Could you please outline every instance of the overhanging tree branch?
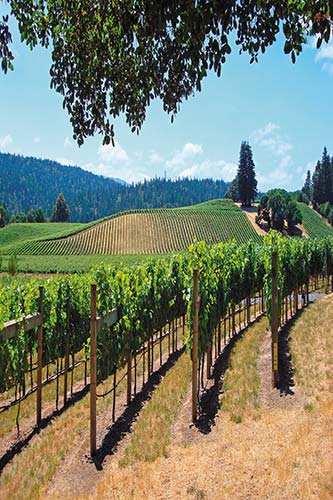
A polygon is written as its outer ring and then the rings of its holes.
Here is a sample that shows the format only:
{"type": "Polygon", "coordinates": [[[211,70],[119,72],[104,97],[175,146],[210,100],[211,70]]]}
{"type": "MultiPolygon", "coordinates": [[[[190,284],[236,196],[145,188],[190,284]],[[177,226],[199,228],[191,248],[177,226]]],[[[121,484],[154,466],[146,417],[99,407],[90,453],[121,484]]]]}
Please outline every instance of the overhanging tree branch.
{"type": "MultiPolygon", "coordinates": [[[[184,99],[201,90],[202,81],[210,69],[220,76],[223,65],[231,52],[230,35],[235,40],[240,52],[248,52],[251,63],[258,61],[258,56],[276,41],[277,34],[282,30],[285,38],[284,50],[295,61],[309,35],[317,35],[319,48],[322,41],[329,41],[332,29],[332,1],[267,0],[263,1],[243,0],[167,0],[79,0],[75,1],[53,0],[8,0],[12,15],[17,21],[22,40],[32,48],[38,44],[52,46],[51,87],[63,95],[63,106],[69,113],[75,138],[80,146],[87,137],[97,133],[102,133],[106,144],[113,140],[114,132],[111,120],[123,114],[133,133],[139,131],[146,117],[146,110],[152,100],[158,97],[162,99],[164,111],[171,114],[172,121],[184,99]]],[[[11,38],[7,18],[0,19],[0,59],[3,72],[12,69],[13,54],[10,49],[11,38]]]]}

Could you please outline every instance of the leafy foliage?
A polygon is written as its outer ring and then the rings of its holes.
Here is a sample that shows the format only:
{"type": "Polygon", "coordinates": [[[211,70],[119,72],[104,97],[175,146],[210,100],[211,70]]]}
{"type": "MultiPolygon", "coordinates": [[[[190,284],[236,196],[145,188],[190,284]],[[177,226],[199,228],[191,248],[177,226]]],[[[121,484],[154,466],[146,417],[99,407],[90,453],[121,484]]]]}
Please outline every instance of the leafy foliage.
{"type": "MultiPolygon", "coordinates": [[[[200,271],[199,349],[201,353],[207,350],[219,317],[224,315],[231,304],[236,304],[264,286],[268,313],[270,309],[271,272],[272,252],[277,251],[279,255],[279,278],[280,300],[290,292],[308,282],[310,276],[327,270],[331,275],[333,271],[333,239],[320,240],[288,239],[274,232],[264,238],[264,246],[251,242],[238,246],[235,241],[208,246],[204,241],[191,246],[189,254],[148,261],[135,267],[121,269],[113,266],[101,266],[86,275],[52,277],[46,280],[13,278],[2,282],[0,297],[0,327],[4,322],[38,311],[38,285],[44,284],[44,363],[64,356],[67,318],[71,327],[70,352],[77,352],[84,348],[89,350],[90,318],[90,285],[96,282],[98,295],[97,300],[98,314],[102,315],[117,306],[119,320],[111,329],[106,327],[98,334],[98,372],[100,381],[113,371],[114,364],[121,365],[126,361],[129,351],[139,349],[142,344],[166,323],[188,312],[191,327],[193,311],[193,269],[200,271]]],[[[22,382],[27,365],[28,352],[36,353],[37,335],[20,331],[18,337],[5,341],[0,337],[0,392],[15,384],[22,382]]],[[[189,349],[193,345],[190,332],[185,340],[189,349]]]]}
{"type": "Polygon", "coordinates": [[[258,213],[257,222],[261,222],[263,220],[268,223],[269,227],[279,231],[283,231],[286,220],[286,222],[290,231],[295,225],[302,223],[302,214],[298,208],[297,204],[289,193],[282,189],[272,189],[265,194],[261,199],[258,208],[258,213]]]}
{"type": "MultiPolygon", "coordinates": [[[[192,2],[181,0],[166,2],[159,0],[154,2],[139,0],[129,2],[83,0],[79,2],[65,2],[61,0],[29,1],[8,0],[12,15],[17,20],[22,40],[32,48],[38,44],[52,47],[51,87],[63,96],[63,106],[68,110],[76,141],[81,145],[87,137],[99,132],[103,135],[105,144],[113,141],[114,131],[109,116],[113,119],[123,113],[132,131],[138,131],[145,119],[147,107],[154,98],[161,98],[164,110],[174,116],[177,112],[182,101],[201,89],[201,84],[210,69],[220,76],[223,65],[232,51],[231,40],[239,47],[239,52],[248,52],[251,63],[258,60],[258,55],[275,42],[279,32],[283,29],[285,54],[290,54],[293,62],[301,51],[309,34],[318,36],[317,47],[324,41],[329,41],[331,35],[332,5],[330,0],[301,2],[286,0],[278,1],[252,2],[232,0],[226,3],[215,0],[192,2]]],[[[12,69],[13,54],[9,47],[11,40],[8,17],[4,16],[0,23],[0,57],[3,72],[12,69]]]]}

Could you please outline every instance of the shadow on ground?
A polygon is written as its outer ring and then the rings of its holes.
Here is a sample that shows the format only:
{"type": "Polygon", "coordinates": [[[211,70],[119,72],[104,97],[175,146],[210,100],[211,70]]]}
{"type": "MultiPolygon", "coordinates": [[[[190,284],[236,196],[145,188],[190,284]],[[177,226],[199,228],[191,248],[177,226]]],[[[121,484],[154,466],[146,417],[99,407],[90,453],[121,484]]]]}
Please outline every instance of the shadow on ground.
{"type": "Polygon", "coordinates": [[[57,418],[59,416],[76,403],[84,397],[89,391],[90,386],[88,385],[81,390],[73,394],[73,395],[61,409],[55,410],[49,415],[41,420],[40,426],[35,426],[24,438],[12,445],[0,459],[0,475],[5,466],[29,443],[34,436],[38,434],[57,418]]]}
{"type": "Polygon", "coordinates": [[[184,351],[185,347],[173,353],[161,367],[151,375],[150,379],[145,383],[141,391],[136,394],[136,395],[111,427],[105,436],[102,443],[95,456],[91,459],[97,470],[103,470],[103,463],[107,455],[112,455],[116,452],[118,445],[125,435],[132,432],[132,426],[145,403],[151,398],[155,390],[162,380],[165,375],[174,365],[184,351]]]}
{"type": "Polygon", "coordinates": [[[220,399],[223,389],[224,376],[229,364],[230,355],[237,342],[240,340],[246,331],[253,323],[262,320],[258,318],[252,321],[244,328],[240,330],[237,334],[232,337],[219,356],[216,360],[214,364],[212,375],[213,384],[203,392],[200,403],[200,409],[199,416],[195,424],[197,428],[201,433],[206,434],[210,433],[215,423],[216,417],[220,408],[220,399]]]}

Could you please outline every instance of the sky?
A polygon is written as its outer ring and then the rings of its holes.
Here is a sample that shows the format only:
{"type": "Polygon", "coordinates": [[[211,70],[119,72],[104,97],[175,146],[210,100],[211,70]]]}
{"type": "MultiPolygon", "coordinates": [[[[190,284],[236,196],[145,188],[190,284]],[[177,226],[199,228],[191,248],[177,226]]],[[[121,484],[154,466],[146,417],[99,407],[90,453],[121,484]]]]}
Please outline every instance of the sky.
{"type": "Polygon", "coordinates": [[[50,88],[50,52],[40,47],[32,51],[22,44],[18,33],[14,32],[14,71],[6,74],[0,73],[0,151],[55,160],[66,165],[77,165],[96,174],[123,179],[128,182],[135,182],[155,176],[205,178],[210,177],[231,181],[236,173],[241,142],[247,140],[252,148],[258,187],[262,192],[277,186],[292,191],[302,187],[308,168],[312,172],[315,164],[321,157],[324,146],[333,154],[333,41],[317,50],[314,41],[310,40],[295,64],[284,53],[281,39],[261,56],[258,64],[250,65],[248,54],[239,55],[235,48],[223,68],[221,78],[212,73],[203,81],[202,91],[183,103],[172,125],[169,115],[164,114],[160,100],[154,101],[148,110],[146,120],[139,135],[133,134],[123,118],[115,121],[116,146],[102,146],[102,136],[90,137],[80,149],[75,143],[68,115],[62,107],[62,97],[50,88]]]}

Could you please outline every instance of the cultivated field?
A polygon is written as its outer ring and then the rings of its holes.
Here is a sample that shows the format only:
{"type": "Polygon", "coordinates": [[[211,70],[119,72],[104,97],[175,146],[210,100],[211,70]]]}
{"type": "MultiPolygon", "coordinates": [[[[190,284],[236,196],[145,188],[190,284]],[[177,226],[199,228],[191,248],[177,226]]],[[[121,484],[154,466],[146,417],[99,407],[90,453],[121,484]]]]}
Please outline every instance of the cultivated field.
{"type": "Polygon", "coordinates": [[[120,214],[90,226],[89,228],[66,237],[59,237],[53,234],[51,238],[31,241],[11,247],[9,253],[15,253],[19,255],[118,255],[141,254],[161,254],[185,250],[192,242],[204,240],[208,243],[224,242],[230,239],[235,239],[239,244],[252,239],[260,242],[260,237],[251,225],[243,212],[229,200],[215,200],[195,206],[173,209],[161,209],[138,211],[120,214]]]}
{"type": "Polygon", "coordinates": [[[297,204],[301,212],[303,220],[303,225],[310,237],[311,238],[320,238],[329,236],[333,238],[333,228],[327,224],[323,218],[310,207],[302,202],[297,204]]]}

